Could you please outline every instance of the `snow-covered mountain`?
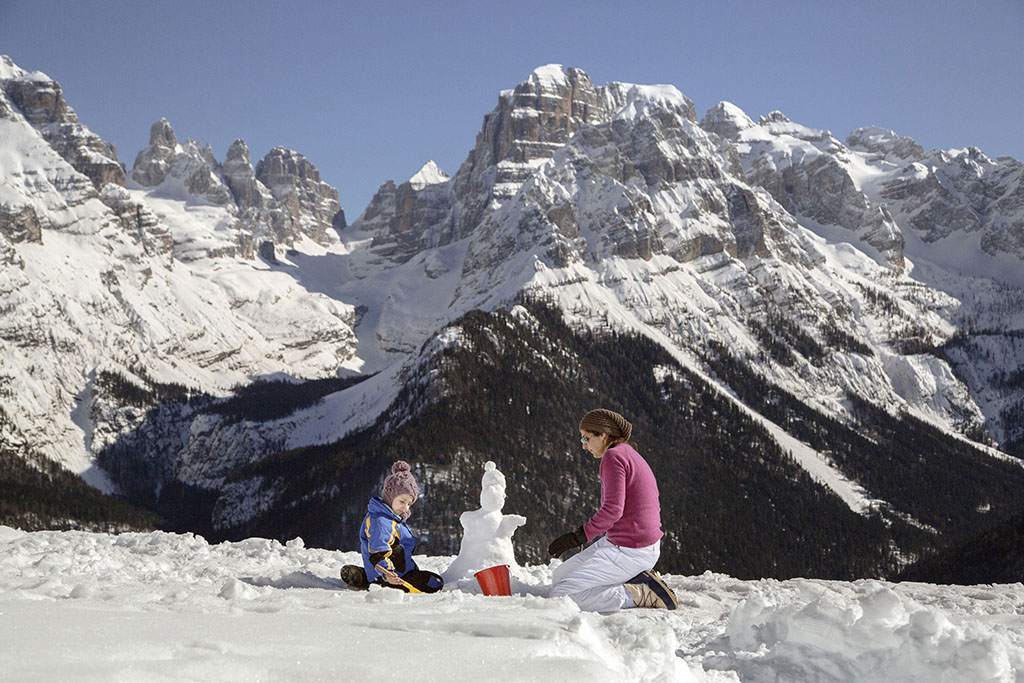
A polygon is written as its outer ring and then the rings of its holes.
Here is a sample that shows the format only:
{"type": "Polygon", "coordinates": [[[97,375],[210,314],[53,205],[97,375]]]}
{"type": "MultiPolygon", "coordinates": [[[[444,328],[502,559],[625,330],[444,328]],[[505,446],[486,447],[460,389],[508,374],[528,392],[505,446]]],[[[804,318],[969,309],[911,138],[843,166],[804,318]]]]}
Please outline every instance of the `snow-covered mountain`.
{"type": "MultiPolygon", "coordinates": [[[[724,102],[708,112],[701,124],[735,144],[748,180],[763,187],[802,224],[835,244],[847,241],[893,270],[896,286],[927,287],[941,294],[932,306],[941,307],[940,317],[959,331],[953,342],[927,336],[928,325],[895,339],[925,350],[934,343],[946,344],[944,358],[971,392],[968,401],[983,413],[985,430],[1002,446],[1012,446],[1020,439],[1022,426],[1017,416],[1024,395],[1005,378],[1006,369],[1020,365],[1019,331],[1024,323],[1022,253],[1024,221],[1024,165],[1008,156],[992,161],[976,148],[925,153],[915,141],[875,127],[857,129],[842,144],[827,130],[811,129],[792,122],[777,111],[755,123],[734,106],[724,102]]],[[[947,417],[947,424],[965,423],[947,417]]],[[[915,403],[903,390],[900,396],[915,403]]]]}
{"type": "MultiPolygon", "coordinates": [[[[741,357],[758,358],[771,340],[802,334],[821,345],[828,362],[799,356],[785,363],[758,363],[768,377],[829,414],[846,413],[844,396],[850,392],[897,409],[905,408],[951,430],[975,433],[983,425],[1000,444],[1018,436],[1002,426],[1000,408],[1018,404],[1022,396],[998,387],[989,367],[971,388],[963,382],[967,370],[929,353],[969,327],[1017,331],[1021,322],[1019,239],[1012,237],[1024,222],[1020,164],[1012,159],[971,163],[979,179],[972,185],[961,174],[950,180],[962,157],[979,158],[979,151],[943,152],[913,163],[899,163],[911,143],[867,129],[853,133],[849,148],[824,131],[810,130],[774,113],[756,125],[732,104],[717,104],[698,125],[691,102],[672,86],[593,85],[582,71],[544,66],[513,91],[504,91],[465,163],[453,179],[418,191],[407,184],[404,201],[394,202],[387,184],[351,229],[372,235],[372,248],[395,263],[446,244],[467,245],[453,309],[498,306],[515,288],[540,289],[556,298],[572,320],[638,330],[689,357],[716,339],[741,357]],[[920,231],[922,207],[941,213],[938,203],[954,214],[983,214],[990,229],[920,231]],[[983,396],[1000,395],[997,408],[983,396]],[[998,229],[999,241],[986,238],[998,229]]],[[[954,217],[943,212],[946,225],[958,225],[954,217]]]]}
{"type": "MultiPolygon", "coordinates": [[[[862,128],[843,141],[774,112],[756,122],[732,104],[720,103],[698,120],[693,103],[672,85],[593,84],[585,72],[549,64],[498,98],[466,160],[452,177],[430,162],[405,183],[385,182],[358,219],[348,226],[334,191],[297,152],[276,148],[253,168],[245,142],[236,141],[221,164],[208,146],[178,140],[168,121],[158,121],[129,173],[117,161],[116,151],[79,123],[54,80],[0,60],[0,329],[0,425],[5,443],[57,460],[97,483],[155,497],[170,483],[214,492],[215,528],[238,528],[297,493],[237,472],[274,454],[330,446],[372,427],[381,436],[407,422],[449,388],[435,383],[445,352],[466,340],[462,315],[510,308],[523,292],[553,304],[573,329],[627,332],[655,342],[678,367],[636,381],[660,382],[666,373],[692,372],[768,430],[822,488],[862,515],[885,504],[920,524],[822,445],[815,445],[742,395],[715,367],[725,357],[754,373],[765,395],[782,390],[821,417],[857,428],[862,401],[896,416],[907,415],[1016,467],[1024,430],[1024,385],[1019,381],[1024,323],[1024,182],[1019,162],[969,149],[925,153],[914,141],[877,128],[862,128]],[[340,374],[363,380],[339,392],[326,384],[313,399],[271,418],[223,414],[216,399],[170,400],[169,385],[216,397],[257,378],[325,378],[340,374]],[[124,382],[146,395],[141,407],[124,399],[124,382]]],[[[572,415],[545,415],[543,420],[573,423],[572,415]]]]}
{"type": "MultiPolygon", "coordinates": [[[[254,377],[283,373],[300,378],[331,375],[355,358],[354,307],[298,284],[286,266],[252,258],[255,243],[263,237],[286,246],[308,241],[310,249],[323,249],[317,241],[341,245],[323,209],[331,207],[331,194],[302,155],[275,149],[265,161],[267,186],[254,177],[252,185],[271,218],[265,225],[245,213],[255,201],[239,204],[233,197],[223,171],[208,151],[191,142],[180,146],[166,121],[153,126],[153,144],[140,155],[135,173],[127,177],[112,146],[104,144],[81,123],[64,100],[59,85],[40,72],[25,72],[4,56],[0,62],[0,308],[3,443],[54,459],[101,485],[104,477],[93,466],[93,455],[104,447],[107,427],[94,415],[96,378],[106,371],[149,382],[182,384],[197,391],[221,393],[254,377]],[[311,211],[307,198],[318,197],[311,211]]],[[[245,175],[236,155],[233,182],[245,175]]]]}

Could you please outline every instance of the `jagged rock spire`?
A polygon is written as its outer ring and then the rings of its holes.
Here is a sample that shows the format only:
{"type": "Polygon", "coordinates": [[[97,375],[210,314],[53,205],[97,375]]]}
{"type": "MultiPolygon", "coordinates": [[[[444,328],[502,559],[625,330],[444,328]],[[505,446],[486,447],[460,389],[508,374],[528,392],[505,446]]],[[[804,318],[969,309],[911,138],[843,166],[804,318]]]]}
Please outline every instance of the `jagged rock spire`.
{"type": "Polygon", "coordinates": [[[170,123],[166,118],[162,118],[151,126],[149,145],[137,154],[132,171],[132,178],[141,185],[151,187],[161,184],[165,179],[170,169],[171,164],[178,151],[178,140],[170,123]]]}

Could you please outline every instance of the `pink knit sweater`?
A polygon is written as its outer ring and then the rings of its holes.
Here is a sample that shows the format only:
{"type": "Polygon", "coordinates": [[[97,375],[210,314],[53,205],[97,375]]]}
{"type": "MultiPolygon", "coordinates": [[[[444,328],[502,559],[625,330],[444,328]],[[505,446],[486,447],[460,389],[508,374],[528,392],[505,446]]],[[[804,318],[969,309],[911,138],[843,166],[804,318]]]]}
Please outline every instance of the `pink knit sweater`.
{"type": "Polygon", "coordinates": [[[601,495],[601,506],[598,512],[583,526],[588,542],[605,533],[609,541],[615,545],[636,548],[652,545],[664,535],[661,529],[659,493],[654,475],[646,461],[628,444],[622,443],[609,448],[602,457],[600,465],[601,495]]]}

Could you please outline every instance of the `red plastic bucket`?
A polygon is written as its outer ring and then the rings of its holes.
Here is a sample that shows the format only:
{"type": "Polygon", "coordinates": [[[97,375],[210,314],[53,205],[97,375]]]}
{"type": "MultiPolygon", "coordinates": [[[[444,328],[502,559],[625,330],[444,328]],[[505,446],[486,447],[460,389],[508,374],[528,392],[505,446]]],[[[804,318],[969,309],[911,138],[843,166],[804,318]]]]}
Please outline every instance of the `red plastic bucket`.
{"type": "Polygon", "coordinates": [[[511,595],[509,565],[498,565],[479,571],[474,574],[482,590],[484,595],[495,596],[507,596],[511,595]]]}

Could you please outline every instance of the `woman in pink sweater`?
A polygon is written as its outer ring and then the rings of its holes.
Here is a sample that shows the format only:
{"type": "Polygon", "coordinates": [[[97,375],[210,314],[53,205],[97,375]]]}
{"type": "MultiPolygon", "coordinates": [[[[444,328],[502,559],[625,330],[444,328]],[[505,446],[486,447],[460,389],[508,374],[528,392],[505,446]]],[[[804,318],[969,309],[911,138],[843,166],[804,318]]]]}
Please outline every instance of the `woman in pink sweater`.
{"type": "Polygon", "coordinates": [[[597,541],[556,568],[553,573],[552,597],[569,595],[583,610],[607,613],[631,607],[677,608],[677,601],[673,592],[653,569],[660,555],[661,528],[659,494],[656,480],[648,464],[629,443],[632,426],[622,415],[606,409],[588,411],[579,424],[582,447],[600,461],[601,507],[588,522],[576,530],[562,535],[551,542],[548,552],[553,557],[597,539],[597,541]]]}

